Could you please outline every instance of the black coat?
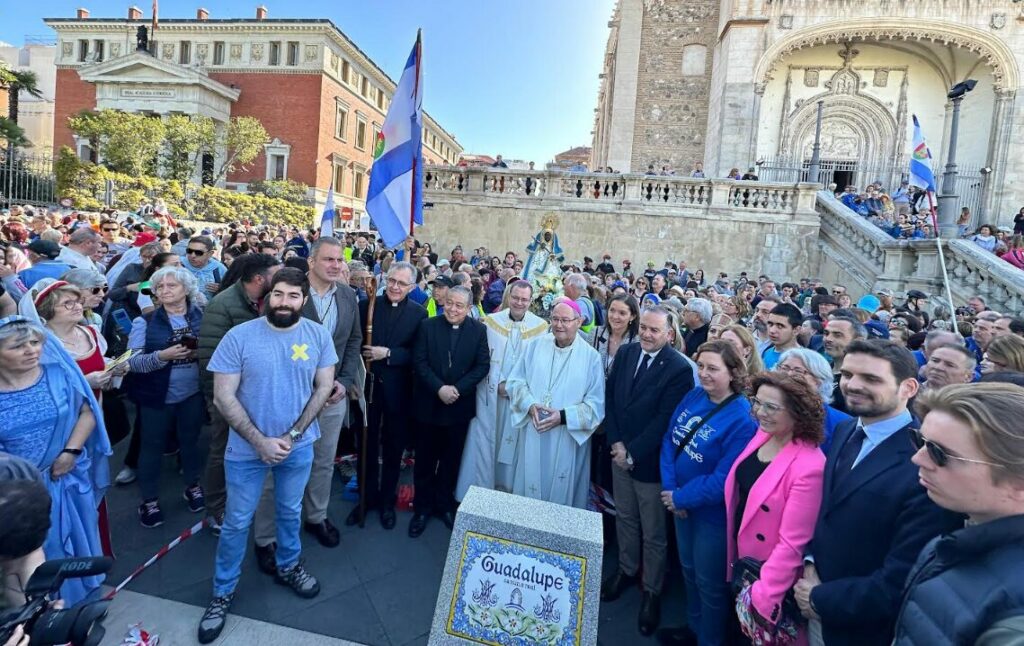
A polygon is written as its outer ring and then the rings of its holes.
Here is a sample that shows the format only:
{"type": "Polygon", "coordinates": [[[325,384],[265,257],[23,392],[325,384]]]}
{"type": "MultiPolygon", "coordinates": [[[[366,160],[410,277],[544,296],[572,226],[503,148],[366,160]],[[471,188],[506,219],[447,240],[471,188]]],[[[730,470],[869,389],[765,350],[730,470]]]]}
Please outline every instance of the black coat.
{"type": "MultiPolygon", "coordinates": [[[[412,366],[413,347],[420,322],[427,316],[424,308],[407,298],[393,307],[386,295],[381,295],[375,302],[372,345],[391,349],[391,356],[385,360],[371,362],[369,366],[373,380],[373,400],[384,404],[393,411],[408,406],[412,396],[413,371],[412,366]]],[[[368,301],[360,302],[361,320],[365,322],[368,301]]]]}
{"type": "Polygon", "coordinates": [[[639,482],[660,482],[660,448],[673,412],[685,394],[693,388],[692,372],[687,362],[669,344],[662,348],[652,362],[645,375],[634,386],[634,377],[642,350],[639,341],[622,346],[617,352],[606,384],[604,428],[609,446],[622,441],[634,462],[630,475],[639,482]]]}
{"type": "Polygon", "coordinates": [[[921,549],[933,538],[963,525],[962,517],[942,509],[930,500],[918,479],[918,468],[910,461],[914,451],[908,432],[917,422],[909,424],[876,447],[849,473],[837,479],[835,472],[836,460],[856,426],[857,419],[837,425],[829,451],[824,474],[823,497],[813,539],[809,549],[822,582],[812,590],[811,601],[822,619],[825,643],[831,646],[886,646],[893,641],[894,625],[905,580],[921,549]]]}
{"type": "Polygon", "coordinates": [[[476,408],[476,387],[487,375],[490,368],[490,359],[485,325],[467,317],[460,326],[459,337],[453,351],[451,345],[452,326],[443,315],[426,319],[420,324],[414,348],[413,361],[415,372],[414,399],[414,416],[417,421],[437,425],[468,423],[475,416],[476,408]],[[445,405],[437,395],[440,387],[453,384],[461,395],[453,404],[445,405]]]}

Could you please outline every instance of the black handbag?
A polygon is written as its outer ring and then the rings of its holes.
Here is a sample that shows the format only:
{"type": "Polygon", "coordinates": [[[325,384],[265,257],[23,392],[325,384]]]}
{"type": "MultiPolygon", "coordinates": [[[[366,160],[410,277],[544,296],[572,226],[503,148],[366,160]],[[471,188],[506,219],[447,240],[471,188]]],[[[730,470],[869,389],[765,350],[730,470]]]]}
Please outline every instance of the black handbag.
{"type": "MultiPolygon", "coordinates": [[[[747,584],[751,585],[760,579],[760,573],[764,562],[750,557],[741,557],[732,564],[733,572],[731,585],[734,596],[738,595],[747,584]]],[[[790,589],[782,601],[781,616],[777,618],[764,618],[777,624],[781,621],[783,617],[788,617],[798,624],[804,621],[792,589],[790,589]]]]}

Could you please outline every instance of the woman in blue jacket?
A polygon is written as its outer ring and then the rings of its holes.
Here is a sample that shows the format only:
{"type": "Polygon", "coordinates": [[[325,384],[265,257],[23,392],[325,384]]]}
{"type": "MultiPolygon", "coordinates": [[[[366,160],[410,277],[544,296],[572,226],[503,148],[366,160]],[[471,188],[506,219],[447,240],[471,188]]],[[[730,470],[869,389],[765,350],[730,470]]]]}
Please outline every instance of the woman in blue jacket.
{"type": "Polygon", "coordinates": [[[700,646],[713,646],[724,643],[732,602],[726,571],[726,511],[724,493],[725,481],[733,463],[753,436],[757,426],[752,416],[749,401],[742,395],[747,379],[746,363],[729,342],[711,341],[701,345],[695,354],[700,384],[686,395],[676,408],[663,441],[661,454],[662,498],[665,507],[674,514],[678,549],[686,586],[687,628],[667,628],[658,638],[664,643],[693,643],[694,633],[700,646]]]}

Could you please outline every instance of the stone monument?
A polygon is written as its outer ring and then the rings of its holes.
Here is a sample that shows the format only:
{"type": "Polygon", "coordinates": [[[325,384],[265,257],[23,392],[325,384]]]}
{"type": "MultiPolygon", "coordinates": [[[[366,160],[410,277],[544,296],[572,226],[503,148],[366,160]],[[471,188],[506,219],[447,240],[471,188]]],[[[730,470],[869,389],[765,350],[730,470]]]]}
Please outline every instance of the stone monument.
{"type": "Polygon", "coordinates": [[[453,531],[429,639],[431,645],[470,644],[506,644],[515,645],[580,646],[597,644],[599,601],[603,547],[601,515],[593,512],[472,486],[460,506],[453,531]]]}

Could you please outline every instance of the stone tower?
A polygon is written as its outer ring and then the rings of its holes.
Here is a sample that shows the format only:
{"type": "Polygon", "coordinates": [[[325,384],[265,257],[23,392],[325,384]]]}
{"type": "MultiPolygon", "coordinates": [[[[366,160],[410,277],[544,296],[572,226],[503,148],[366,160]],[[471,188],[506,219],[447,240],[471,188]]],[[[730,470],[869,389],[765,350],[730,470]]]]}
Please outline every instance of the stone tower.
{"type": "Polygon", "coordinates": [[[618,171],[644,171],[649,164],[670,166],[680,173],[689,173],[693,163],[703,159],[711,88],[712,54],[718,36],[719,0],[619,0],[612,18],[595,121],[593,167],[611,166],[618,171]]]}

